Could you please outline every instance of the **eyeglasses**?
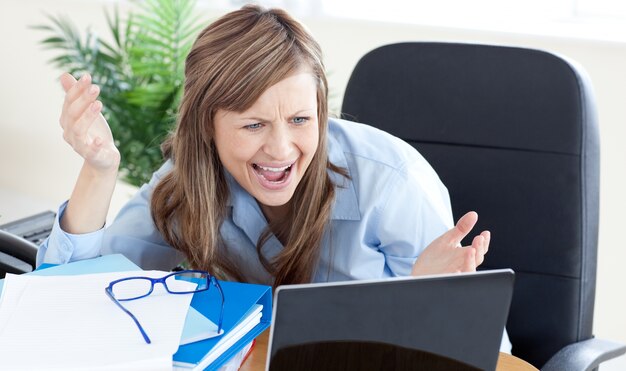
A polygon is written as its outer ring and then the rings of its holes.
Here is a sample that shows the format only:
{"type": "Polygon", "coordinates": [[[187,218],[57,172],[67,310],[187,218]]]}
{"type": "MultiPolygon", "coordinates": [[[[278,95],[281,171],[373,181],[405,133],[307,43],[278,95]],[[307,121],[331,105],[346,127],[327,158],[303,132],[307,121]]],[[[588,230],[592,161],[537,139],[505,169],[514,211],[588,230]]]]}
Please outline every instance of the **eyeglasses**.
{"type": "Polygon", "coordinates": [[[155,284],[161,283],[169,294],[190,294],[208,290],[211,285],[215,286],[219,293],[221,299],[221,303],[219,319],[217,325],[217,333],[220,334],[222,326],[224,303],[224,297],[222,289],[217,279],[205,271],[197,270],[184,270],[171,273],[161,278],[139,277],[129,277],[120,279],[110,282],[105,291],[111,300],[133,319],[145,341],[149,344],[152,342],[136,317],[127,309],[123,306],[121,302],[135,300],[148,296],[153,292],[155,284]],[[181,285],[180,280],[196,284],[195,288],[191,289],[190,285],[181,285]]]}

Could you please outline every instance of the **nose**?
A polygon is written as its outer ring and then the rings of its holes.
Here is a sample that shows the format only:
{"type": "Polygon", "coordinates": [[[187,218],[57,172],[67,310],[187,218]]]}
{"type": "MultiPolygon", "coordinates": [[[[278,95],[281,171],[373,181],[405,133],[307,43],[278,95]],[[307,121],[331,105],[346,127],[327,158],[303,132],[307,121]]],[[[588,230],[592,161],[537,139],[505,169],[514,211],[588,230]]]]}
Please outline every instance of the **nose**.
{"type": "Polygon", "coordinates": [[[273,124],[271,130],[270,130],[264,146],[264,152],[269,155],[272,159],[279,160],[285,160],[289,159],[294,146],[293,139],[287,123],[273,124]]]}

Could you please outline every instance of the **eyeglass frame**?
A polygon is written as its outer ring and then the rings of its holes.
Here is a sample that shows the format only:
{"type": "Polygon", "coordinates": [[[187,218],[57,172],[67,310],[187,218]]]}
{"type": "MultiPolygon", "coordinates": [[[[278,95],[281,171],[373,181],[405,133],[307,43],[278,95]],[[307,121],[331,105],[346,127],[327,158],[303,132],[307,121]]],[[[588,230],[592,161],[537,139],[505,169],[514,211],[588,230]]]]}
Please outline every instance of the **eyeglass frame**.
{"type": "MultiPolygon", "coordinates": [[[[111,281],[104,291],[110,299],[121,309],[132,318],[140,332],[146,343],[151,344],[151,340],[134,314],[122,305],[121,301],[130,301],[135,300],[149,296],[153,292],[155,284],[161,283],[169,294],[186,294],[202,292],[209,290],[211,283],[217,288],[221,298],[221,305],[219,318],[217,326],[217,334],[221,335],[224,307],[225,301],[223,291],[217,279],[206,271],[200,270],[183,270],[172,272],[160,278],[154,278],[143,276],[139,276],[127,277],[111,281]],[[174,292],[170,290],[166,283],[166,279],[176,275],[180,275],[185,273],[198,273],[206,276],[206,287],[189,291],[179,292],[174,292]],[[117,283],[137,279],[147,280],[151,282],[150,290],[145,295],[124,299],[117,299],[113,293],[113,286],[117,283]]],[[[205,280],[202,276],[200,279],[205,280]]]]}

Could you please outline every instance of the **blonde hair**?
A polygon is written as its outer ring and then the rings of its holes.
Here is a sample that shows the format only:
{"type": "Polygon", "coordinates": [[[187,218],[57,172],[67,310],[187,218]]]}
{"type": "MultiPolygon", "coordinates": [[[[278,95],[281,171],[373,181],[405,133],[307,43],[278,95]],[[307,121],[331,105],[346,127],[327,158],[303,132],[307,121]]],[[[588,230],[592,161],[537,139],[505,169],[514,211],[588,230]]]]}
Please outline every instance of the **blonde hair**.
{"type": "Polygon", "coordinates": [[[247,5],[220,18],[202,31],[195,42],[186,60],[184,93],[181,101],[176,129],[163,145],[164,155],[173,159],[174,167],[157,185],[152,195],[151,209],[154,222],[166,241],[175,248],[185,253],[191,266],[240,280],[242,277],[221,238],[219,229],[227,214],[227,203],[229,192],[224,173],[214,142],[214,118],[218,109],[241,112],[251,107],[264,91],[299,69],[307,68],[316,79],[319,132],[319,141],[317,151],[289,203],[290,207],[286,220],[272,223],[257,242],[257,251],[264,266],[274,277],[274,285],[309,282],[315,272],[323,238],[328,222],[334,197],[334,187],[326,169],[345,174],[344,170],[329,163],[326,144],[328,117],[327,95],[328,91],[320,47],[304,27],[285,12],[278,9],[265,10],[257,6],[247,5]],[[284,249],[270,262],[263,255],[263,246],[273,232],[285,242],[284,249]]]}

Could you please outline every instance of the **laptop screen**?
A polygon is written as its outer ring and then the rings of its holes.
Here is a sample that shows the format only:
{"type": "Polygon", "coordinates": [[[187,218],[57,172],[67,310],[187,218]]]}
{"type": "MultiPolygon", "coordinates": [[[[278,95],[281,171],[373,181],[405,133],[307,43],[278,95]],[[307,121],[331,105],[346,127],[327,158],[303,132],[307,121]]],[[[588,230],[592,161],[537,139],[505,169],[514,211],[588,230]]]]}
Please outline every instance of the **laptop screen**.
{"type": "Polygon", "coordinates": [[[412,369],[419,364],[419,369],[492,370],[496,368],[502,336],[507,318],[513,290],[514,274],[512,270],[491,270],[472,273],[418,277],[407,277],[376,280],[282,286],[276,290],[272,326],[268,350],[268,369],[272,371],[297,370],[412,369]]]}

